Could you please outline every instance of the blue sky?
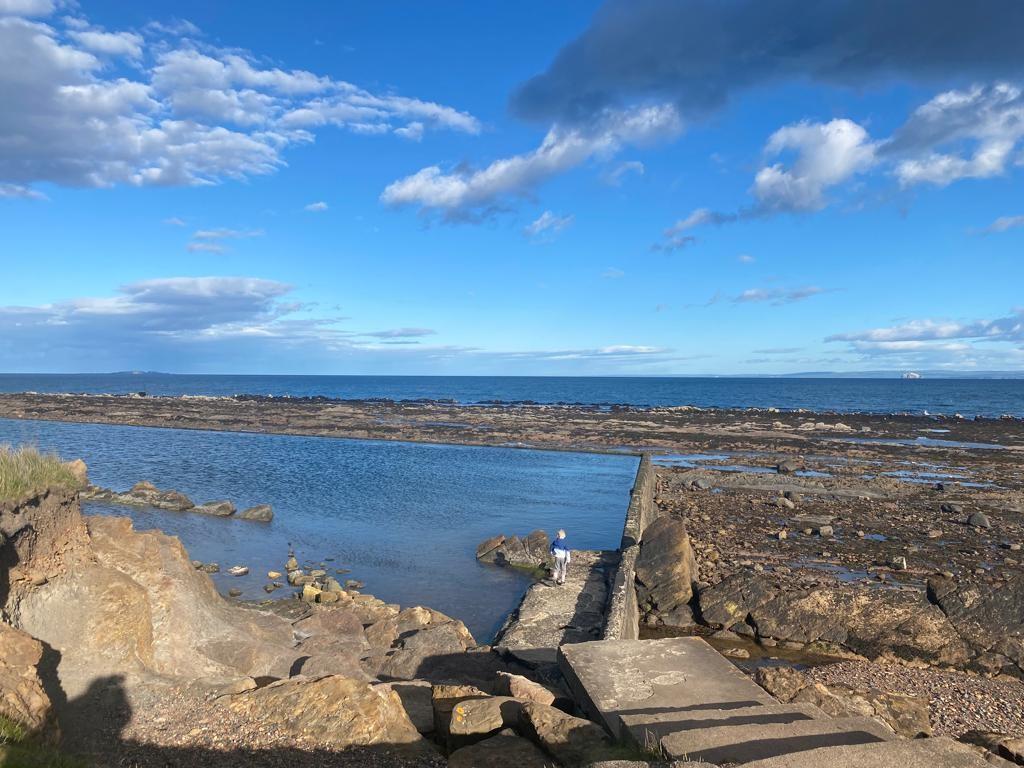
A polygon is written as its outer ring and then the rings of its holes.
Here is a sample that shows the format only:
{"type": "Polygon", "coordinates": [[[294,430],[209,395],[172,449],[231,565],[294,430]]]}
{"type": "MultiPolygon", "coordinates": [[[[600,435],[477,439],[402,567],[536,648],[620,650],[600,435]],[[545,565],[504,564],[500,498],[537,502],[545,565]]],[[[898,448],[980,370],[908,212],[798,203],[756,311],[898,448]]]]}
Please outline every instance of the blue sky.
{"type": "Polygon", "coordinates": [[[665,374],[891,370],[1021,370],[1024,366],[1024,198],[1024,63],[1017,52],[1024,7],[1014,0],[965,4],[951,0],[826,1],[808,15],[795,0],[644,0],[556,3],[117,2],[0,0],[0,255],[0,370],[12,372],[151,370],[234,373],[665,374]]]}

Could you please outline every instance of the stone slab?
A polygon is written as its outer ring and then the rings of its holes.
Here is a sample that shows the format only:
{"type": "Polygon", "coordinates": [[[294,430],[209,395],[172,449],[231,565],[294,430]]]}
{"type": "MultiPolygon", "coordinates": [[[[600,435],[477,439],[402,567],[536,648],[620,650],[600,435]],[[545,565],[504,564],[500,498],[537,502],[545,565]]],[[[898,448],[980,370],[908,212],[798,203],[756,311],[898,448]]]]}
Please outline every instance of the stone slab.
{"type": "Polygon", "coordinates": [[[779,703],[700,638],[671,638],[658,640],[612,640],[563,645],[559,653],[559,667],[577,701],[591,718],[604,725],[616,739],[629,739],[630,733],[621,718],[631,715],[632,728],[642,727],[643,715],[650,715],[652,720],[665,713],[678,713],[681,719],[689,712],[747,708],[760,705],[775,705],[779,703]]]}
{"type": "Polygon", "coordinates": [[[897,740],[885,743],[829,747],[794,753],[748,763],[744,768],[821,768],[829,766],[847,768],[991,768],[990,764],[971,748],[947,738],[929,738],[910,740],[897,740]]]}
{"type": "Polygon", "coordinates": [[[795,722],[828,718],[824,712],[812,704],[798,703],[793,704],[758,705],[751,707],[709,710],[667,711],[660,713],[626,714],[620,718],[638,745],[657,746],[663,737],[679,732],[723,726],[760,725],[772,724],[781,726],[795,722]]]}
{"type": "Polygon", "coordinates": [[[835,718],[837,719],[801,720],[786,724],[768,723],[751,723],[743,725],[727,725],[677,732],[664,736],[660,743],[665,754],[674,759],[692,759],[721,764],[746,763],[792,753],[804,752],[818,748],[883,743],[896,738],[892,732],[873,718],[835,718]]]}

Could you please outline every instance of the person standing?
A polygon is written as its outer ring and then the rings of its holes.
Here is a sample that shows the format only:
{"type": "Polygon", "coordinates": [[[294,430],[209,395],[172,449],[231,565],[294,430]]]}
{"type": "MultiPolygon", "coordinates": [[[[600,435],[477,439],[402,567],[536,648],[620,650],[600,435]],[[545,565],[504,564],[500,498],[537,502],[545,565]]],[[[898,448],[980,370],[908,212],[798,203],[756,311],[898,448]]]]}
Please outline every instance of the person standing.
{"type": "Polygon", "coordinates": [[[568,566],[570,562],[571,558],[570,550],[566,538],[566,532],[559,529],[556,539],[552,542],[550,550],[555,562],[553,578],[556,583],[560,585],[564,585],[568,566]]]}

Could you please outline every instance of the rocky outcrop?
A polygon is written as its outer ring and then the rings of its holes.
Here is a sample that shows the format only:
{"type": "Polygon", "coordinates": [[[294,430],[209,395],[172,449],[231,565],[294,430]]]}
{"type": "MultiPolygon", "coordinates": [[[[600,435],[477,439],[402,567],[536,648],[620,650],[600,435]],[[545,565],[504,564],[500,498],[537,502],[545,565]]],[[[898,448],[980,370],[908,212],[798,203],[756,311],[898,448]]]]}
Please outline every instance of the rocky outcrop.
{"type": "Polygon", "coordinates": [[[267,504],[260,504],[241,511],[237,514],[238,519],[262,522],[271,522],[273,519],[273,511],[271,505],[267,504]]]}
{"type": "Polygon", "coordinates": [[[650,524],[644,532],[639,556],[636,563],[636,576],[639,602],[643,610],[658,617],[663,623],[673,626],[684,626],[694,623],[689,604],[693,596],[693,587],[698,572],[694,554],[683,518],[669,514],[658,518],[650,524]]]}
{"type": "Polygon", "coordinates": [[[926,698],[888,693],[875,689],[813,683],[800,671],[791,667],[761,667],[756,672],[755,679],[763,688],[784,703],[796,702],[813,704],[832,717],[872,717],[883,723],[899,735],[909,738],[915,738],[932,735],[929,713],[929,704],[926,698]]]}
{"type": "Polygon", "coordinates": [[[79,492],[83,500],[130,506],[142,506],[180,512],[186,511],[220,517],[229,517],[234,516],[238,519],[261,522],[270,522],[273,518],[273,510],[269,504],[259,504],[246,509],[236,515],[236,505],[229,500],[212,501],[197,505],[185,494],[179,491],[170,489],[162,490],[149,481],[140,481],[123,493],[107,488],[91,485],[85,487],[79,492]]]}
{"type": "Polygon", "coordinates": [[[969,650],[946,616],[919,593],[886,589],[858,590],[836,587],[820,587],[813,590],[787,589],[763,574],[739,573],[698,592],[699,614],[705,623],[727,629],[743,624],[759,638],[818,646],[825,650],[843,650],[874,660],[885,656],[962,667],[970,658],[969,650]]]}
{"type": "Polygon", "coordinates": [[[51,702],[44,689],[38,673],[38,668],[43,656],[43,649],[39,641],[9,625],[0,623],[0,717],[17,724],[35,737],[54,742],[58,739],[57,727],[53,714],[51,702]]]}
{"type": "Polygon", "coordinates": [[[538,749],[532,742],[516,735],[515,731],[509,729],[481,742],[465,747],[454,752],[449,757],[448,764],[449,768],[548,768],[550,762],[545,754],[538,749]]]}
{"type": "Polygon", "coordinates": [[[385,744],[430,752],[430,748],[408,717],[399,697],[394,691],[342,676],[333,675],[317,679],[297,678],[282,680],[265,687],[230,697],[226,705],[234,712],[252,717],[265,726],[284,734],[292,734],[299,737],[314,737],[321,743],[336,748],[385,744]]]}
{"type": "Polygon", "coordinates": [[[548,569],[552,562],[550,554],[550,539],[544,530],[536,530],[524,537],[499,535],[486,540],[479,545],[476,552],[477,559],[482,561],[499,565],[516,567],[532,570],[548,569]]]}
{"type": "Polygon", "coordinates": [[[193,509],[195,505],[189,497],[179,491],[171,490],[160,490],[152,483],[148,481],[139,481],[126,492],[117,492],[110,489],[96,486],[88,486],[81,491],[82,499],[132,506],[147,506],[174,511],[184,511],[193,509]]]}
{"type": "Polygon", "coordinates": [[[1003,579],[990,585],[973,582],[958,582],[950,578],[934,577],[928,581],[928,597],[948,619],[959,635],[970,647],[977,666],[989,673],[1006,673],[1020,677],[1024,672],[1024,574],[1014,571],[1002,573],[1003,579]]]}

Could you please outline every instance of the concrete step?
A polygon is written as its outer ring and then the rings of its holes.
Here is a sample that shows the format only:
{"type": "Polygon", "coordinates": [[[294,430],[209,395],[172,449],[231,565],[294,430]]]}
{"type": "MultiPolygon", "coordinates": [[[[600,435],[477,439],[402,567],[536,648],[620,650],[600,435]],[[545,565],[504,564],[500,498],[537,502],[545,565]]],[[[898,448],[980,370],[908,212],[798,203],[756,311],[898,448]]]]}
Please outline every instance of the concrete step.
{"type": "MultiPolygon", "coordinates": [[[[673,759],[703,760],[712,763],[745,763],[827,747],[835,747],[883,743],[896,738],[894,734],[876,720],[869,718],[852,717],[819,720],[807,719],[794,721],[787,724],[753,722],[739,725],[724,725],[677,732],[661,737],[661,746],[665,753],[673,759]]],[[[833,763],[846,767],[846,763],[833,763]]]]}
{"type": "Polygon", "coordinates": [[[684,721],[691,713],[772,705],[779,703],[700,638],[672,638],[657,640],[612,640],[563,645],[559,652],[559,666],[576,700],[590,717],[603,724],[616,739],[629,739],[633,728],[643,728],[644,716],[653,721],[666,714],[684,721]],[[631,720],[628,729],[623,719],[628,716],[631,720]]]}
{"type": "Polygon", "coordinates": [[[991,768],[991,764],[969,747],[947,738],[910,739],[880,743],[826,747],[778,756],[746,764],[744,768],[970,768],[991,768]]]}
{"type": "Polygon", "coordinates": [[[676,733],[698,729],[717,727],[731,727],[747,725],[774,725],[779,727],[795,722],[828,718],[823,711],[811,704],[774,704],[749,707],[707,710],[703,709],[676,710],[657,713],[629,714],[619,716],[634,740],[640,747],[657,747],[663,737],[676,733]]]}

